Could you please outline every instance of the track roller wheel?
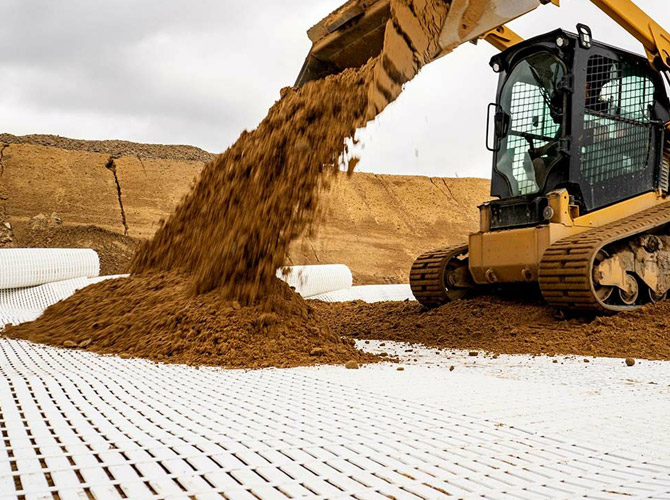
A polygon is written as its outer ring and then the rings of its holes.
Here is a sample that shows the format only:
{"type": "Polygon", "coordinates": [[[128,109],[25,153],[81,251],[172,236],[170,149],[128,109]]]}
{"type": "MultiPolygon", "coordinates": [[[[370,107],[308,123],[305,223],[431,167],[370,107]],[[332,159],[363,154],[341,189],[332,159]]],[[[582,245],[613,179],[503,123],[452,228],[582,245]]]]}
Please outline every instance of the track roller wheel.
{"type": "Polygon", "coordinates": [[[599,250],[594,259],[593,266],[593,284],[596,295],[600,301],[604,303],[608,301],[612,295],[615,287],[611,286],[606,286],[598,284],[595,278],[596,268],[597,270],[598,265],[610,257],[610,255],[603,249],[599,250]]]}
{"type": "Polygon", "coordinates": [[[659,302],[665,300],[667,296],[667,292],[662,293],[660,294],[650,288],[647,288],[647,296],[650,303],[654,303],[659,302]]]}
{"type": "Polygon", "coordinates": [[[618,292],[619,298],[622,303],[627,306],[635,305],[639,296],[639,286],[637,281],[633,275],[627,274],[625,282],[628,288],[625,290],[618,288],[618,292]]]}

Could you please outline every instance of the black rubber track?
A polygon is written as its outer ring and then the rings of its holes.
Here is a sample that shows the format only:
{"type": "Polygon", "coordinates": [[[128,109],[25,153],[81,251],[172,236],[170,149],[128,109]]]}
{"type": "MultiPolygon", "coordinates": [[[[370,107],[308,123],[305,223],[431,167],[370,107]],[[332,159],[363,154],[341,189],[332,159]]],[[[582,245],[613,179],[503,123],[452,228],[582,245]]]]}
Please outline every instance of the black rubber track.
{"type": "Polygon", "coordinates": [[[606,304],[596,297],[592,279],[594,259],[599,250],[612,243],[645,233],[670,223],[670,201],[648,209],[603,226],[557,241],[547,249],[541,260],[539,270],[539,284],[544,298],[550,305],[567,310],[586,310],[598,312],[613,312],[637,310],[638,305],[628,306],[606,304]]]}
{"type": "Polygon", "coordinates": [[[417,301],[427,307],[436,307],[444,304],[450,301],[445,286],[444,275],[447,264],[451,259],[467,253],[468,249],[468,244],[460,244],[424,253],[417,258],[413,264],[410,273],[410,284],[412,292],[417,301]]]}

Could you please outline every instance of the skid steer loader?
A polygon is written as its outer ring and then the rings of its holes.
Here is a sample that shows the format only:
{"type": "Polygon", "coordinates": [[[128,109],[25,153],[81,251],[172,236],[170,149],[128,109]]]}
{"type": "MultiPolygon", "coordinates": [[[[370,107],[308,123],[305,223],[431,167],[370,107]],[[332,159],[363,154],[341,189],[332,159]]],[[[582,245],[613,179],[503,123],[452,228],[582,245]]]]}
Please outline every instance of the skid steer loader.
{"type": "MultiPolygon", "coordinates": [[[[428,308],[464,297],[478,288],[520,283],[537,283],[546,302],[561,309],[612,312],[630,310],[665,298],[670,288],[670,201],[668,197],[670,162],[670,107],[666,87],[670,65],[670,35],[630,0],[590,0],[643,44],[647,58],[594,40],[589,26],[578,24],[576,34],[559,29],[524,41],[503,24],[546,3],[559,4],[558,0],[445,0],[448,11],[433,58],[441,57],[465,41],[486,40],[503,51],[492,58],[490,66],[500,76],[495,102],[488,105],[487,148],[492,152],[491,195],[495,199],[480,206],[480,231],[469,236],[469,243],[431,251],[418,257],[411,268],[410,284],[416,299],[428,308]]],[[[379,53],[391,29],[413,48],[412,21],[395,14],[405,8],[414,14],[425,2],[406,0],[360,0],[348,2],[308,32],[314,44],[298,77],[297,86],[360,64],[379,53]]]]}

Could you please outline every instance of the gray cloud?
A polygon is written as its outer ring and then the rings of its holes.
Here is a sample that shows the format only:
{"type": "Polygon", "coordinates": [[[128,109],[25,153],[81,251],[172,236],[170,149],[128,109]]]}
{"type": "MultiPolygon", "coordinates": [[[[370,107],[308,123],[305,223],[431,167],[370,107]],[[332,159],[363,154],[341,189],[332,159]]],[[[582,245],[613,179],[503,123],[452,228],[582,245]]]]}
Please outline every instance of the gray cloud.
{"type": "MultiPolygon", "coordinates": [[[[216,0],[5,0],[0,38],[0,130],[15,133],[50,133],[90,139],[118,138],[147,142],[192,144],[217,152],[231,144],[243,129],[255,127],[278,96],[280,88],[293,83],[310,45],[305,30],[344,0],[295,0],[244,2],[216,0]]],[[[370,130],[360,169],[376,172],[488,176],[491,159],[484,146],[485,105],[494,98],[496,80],[487,63],[494,51],[484,43],[476,47],[468,45],[426,68],[370,130]]],[[[528,37],[560,26],[571,29],[578,21],[591,24],[598,39],[640,51],[640,45],[586,1],[566,0],[561,10],[549,6],[513,23],[513,28],[528,37]]],[[[670,15],[665,1],[639,0],[639,5],[655,14],[660,23],[670,28],[670,15]]]]}
{"type": "Polygon", "coordinates": [[[0,34],[0,66],[4,75],[0,82],[1,102],[0,116],[4,116],[3,130],[20,133],[43,132],[90,138],[103,138],[100,134],[109,133],[110,123],[135,123],[135,136],[122,138],[146,141],[192,143],[213,150],[223,149],[233,141],[242,129],[254,127],[278,95],[280,88],[293,82],[309,46],[305,31],[321,12],[327,12],[338,4],[334,1],[322,1],[319,6],[310,5],[298,16],[305,2],[295,0],[257,4],[209,0],[117,0],[113,1],[69,0],[58,2],[47,0],[10,0],[3,10],[5,26],[0,34]]]}

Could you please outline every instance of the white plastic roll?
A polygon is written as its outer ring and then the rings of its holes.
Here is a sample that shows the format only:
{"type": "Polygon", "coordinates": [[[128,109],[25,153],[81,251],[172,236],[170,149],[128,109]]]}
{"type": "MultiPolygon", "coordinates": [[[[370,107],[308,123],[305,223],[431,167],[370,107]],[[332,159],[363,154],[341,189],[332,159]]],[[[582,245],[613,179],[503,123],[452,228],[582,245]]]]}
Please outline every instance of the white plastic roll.
{"type": "Polygon", "coordinates": [[[410,287],[408,284],[391,284],[389,285],[370,285],[354,286],[349,289],[338,290],[309,297],[311,299],[320,300],[326,302],[340,302],[360,300],[370,303],[386,301],[394,301],[415,300],[410,287]]]}
{"type": "Polygon", "coordinates": [[[320,265],[290,266],[277,270],[277,277],[285,281],[301,295],[304,297],[309,297],[337,290],[352,288],[352,273],[346,265],[338,264],[331,265],[320,265]]]}
{"type": "Polygon", "coordinates": [[[0,289],[10,289],[34,286],[77,278],[90,278],[99,275],[99,259],[97,253],[91,249],[44,249],[10,248],[8,249],[0,249],[0,289]]]}

